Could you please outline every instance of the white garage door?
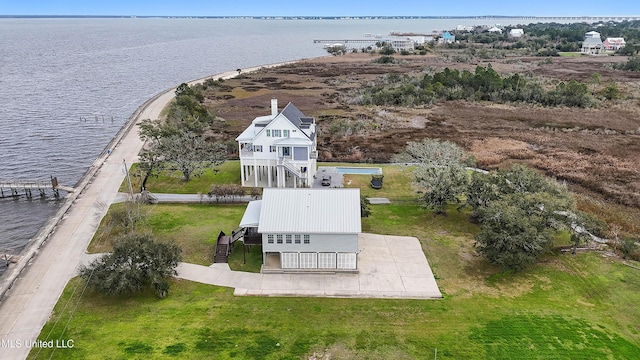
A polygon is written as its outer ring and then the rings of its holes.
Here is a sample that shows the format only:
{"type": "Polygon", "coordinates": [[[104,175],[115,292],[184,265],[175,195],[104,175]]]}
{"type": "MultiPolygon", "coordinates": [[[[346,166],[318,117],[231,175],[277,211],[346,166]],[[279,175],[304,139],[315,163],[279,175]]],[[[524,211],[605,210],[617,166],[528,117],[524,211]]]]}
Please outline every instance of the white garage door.
{"type": "Polygon", "coordinates": [[[335,269],[336,267],[336,253],[319,253],[318,256],[318,268],[325,269],[335,269]]]}
{"type": "Polygon", "coordinates": [[[300,253],[300,258],[299,256],[300,261],[299,268],[309,268],[307,269],[317,268],[317,253],[300,253]]]}
{"type": "Polygon", "coordinates": [[[298,268],[299,266],[298,257],[298,253],[281,253],[281,267],[284,269],[289,269],[298,268]]]}
{"type": "Polygon", "coordinates": [[[337,268],[340,269],[355,269],[357,268],[356,253],[338,253],[337,256],[337,268]]]}

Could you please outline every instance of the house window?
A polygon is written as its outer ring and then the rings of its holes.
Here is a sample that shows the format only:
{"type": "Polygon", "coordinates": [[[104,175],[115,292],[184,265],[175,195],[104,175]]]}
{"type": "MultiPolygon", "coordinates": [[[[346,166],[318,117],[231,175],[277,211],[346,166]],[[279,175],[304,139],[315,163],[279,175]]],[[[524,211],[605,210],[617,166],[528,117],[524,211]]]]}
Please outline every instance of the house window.
{"type": "Polygon", "coordinates": [[[277,244],[282,244],[283,242],[283,236],[282,234],[278,234],[277,236],[276,234],[276,240],[277,244]]]}
{"type": "Polygon", "coordinates": [[[283,147],[282,150],[282,155],[285,156],[291,156],[291,148],[289,147],[283,147]]]}
{"type": "Polygon", "coordinates": [[[310,244],[310,235],[306,234],[304,236],[304,244],[310,244]]]}
{"type": "Polygon", "coordinates": [[[273,244],[274,242],[274,236],[273,234],[269,234],[268,236],[267,234],[267,240],[268,244],[273,244]]]}
{"type": "Polygon", "coordinates": [[[272,146],[274,145],[270,146],[270,152],[276,152],[276,148],[277,150],[276,146],[272,146]]]}
{"type": "Polygon", "coordinates": [[[294,238],[295,244],[301,244],[301,236],[300,234],[296,234],[295,236],[294,234],[294,238]]]}
{"type": "Polygon", "coordinates": [[[266,136],[269,137],[271,136],[271,131],[270,129],[266,129],[266,136]]]}
{"type": "Polygon", "coordinates": [[[287,137],[288,139],[289,135],[289,130],[283,130],[283,137],[287,137]]]}
{"type": "Polygon", "coordinates": [[[292,242],[292,235],[288,234],[286,235],[285,236],[286,244],[291,244],[292,242]]]}
{"type": "Polygon", "coordinates": [[[281,137],[281,130],[277,130],[273,129],[271,133],[272,133],[272,137],[281,137]]]}
{"type": "Polygon", "coordinates": [[[254,145],[254,152],[262,152],[262,145],[254,145]]]}

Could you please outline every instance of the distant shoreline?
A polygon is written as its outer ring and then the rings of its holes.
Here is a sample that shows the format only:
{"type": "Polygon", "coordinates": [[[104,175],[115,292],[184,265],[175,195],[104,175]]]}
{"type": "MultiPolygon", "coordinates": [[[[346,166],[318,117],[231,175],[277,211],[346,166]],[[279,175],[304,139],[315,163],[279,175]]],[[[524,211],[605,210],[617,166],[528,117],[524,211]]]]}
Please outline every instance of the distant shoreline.
{"type": "Polygon", "coordinates": [[[23,19],[64,19],[68,18],[73,19],[91,19],[95,18],[102,19],[112,19],[137,18],[148,19],[152,18],[163,19],[244,19],[267,20],[400,20],[423,19],[427,20],[450,19],[459,19],[463,20],[474,19],[510,19],[533,20],[555,20],[583,22],[588,21],[596,22],[601,21],[611,21],[640,20],[640,15],[612,15],[590,16],[538,16],[516,15],[487,15],[465,16],[449,16],[445,15],[441,16],[181,16],[159,15],[0,15],[0,19],[14,18],[23,19]]]}

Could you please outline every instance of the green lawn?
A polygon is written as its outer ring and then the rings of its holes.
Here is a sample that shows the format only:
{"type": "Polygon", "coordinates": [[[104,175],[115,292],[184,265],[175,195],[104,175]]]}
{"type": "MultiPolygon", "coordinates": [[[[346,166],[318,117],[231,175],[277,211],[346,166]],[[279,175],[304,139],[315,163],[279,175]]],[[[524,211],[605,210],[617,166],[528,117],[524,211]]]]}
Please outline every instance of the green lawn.
{"type": "Polygon", "coordinates": [[[581,55],[581,53],[579,52],[558,52],[559,56],[568,57],[580,57],[581,55]]]}
{"type": "MultiPolygon", "coordinates": [[[[79,359],[160,358],[199,359],[304,359],[315,353],[330,353],[336,359],[415,359],[430,358],[437,347],[438,359],[635,359],[640,349],[639,309],[636,305],[640,299],[640,272],[595,254],[557,256],[530,271],[514,275],[500,275],[475,269],[471,262],[454,271],[462,280],[439,277],[440,288],[447,294],[444,300],[402,300],[234,297],[231,289],[178,280],[173,281],[169,297],[159,301],[151,291],[129,298],[111,298],[88,292],[80,299],[83,284],[76,279],[69,283],[50,320],[43,330],[41,339],[74,340],[75,348],[68,349],[32,351],[31,358],[79,359]],[[466,282],[463,289],[448,286],[449,280],[466,282]]],[[[441,247],[452,255],[458,250],[456,245],[441,247]]],[[[437,264],[440,269],[449,264],[437,264]]]]}
{"type": "MultiPolygon", "coordinates": [[[[183,181],[181,173],[177,172],[174,173],[166,172],[161,173],[158,177],[150,177],[147,182],[146,187],[150,192],[163,193],[194,194],[200,193],[207,194],[210,190],[212,185],[217,184],[240,184],[240,168],[239,161],[227,161],[216,168],[216,171],[208,169],[200,177],[194,177],[188,182],[183,181]]],[[[139,192],[141,177],[140,173],[137,169],[137,164],[133,164],[130,170],[132,185],[134,192],[139,192]]],[[[128,185],[125,178],[125,180],[118,191],[124,192],[128,192],[128,185]]]]}
{"type": "MultiPolygon", "coordinates": [[[[183,261],[203,265],[211,265],[218,233],[223,230],[227,235],[238,226],[246,208],[245,204],[159,204],[155,205],[144,205],[142,211],[147,214],[145,219],[138,226],[138,231],[147,232],[152,232],[159,241],[174,241],[183,251],[183,261]]],[[[107,233],[105,235],[105,220],[101,225],[89,246],[88,250],[91,254],[111,251],[113,238],[107,233]]],[[[116,204],[112,206],[121,208],[122,204],[116,204]]],[[[240,253],[243,247],[239,247],[240,253]]]]}
{"type": "MultiPolygon", "coordinates": [[[[619,259],[603,257],[600,253],[548,254],[538,266],[516,274],[505,274],[476,255],[473,249],[473,237],[480,229],[468,221],[468,213],[450,208],[446,217],[435,216],[407,198],[412,192],[407,174],[401,167],[385,169],[385,186],[380,192],[367,188],[367,176],[353,176],[352,186],[362,183],[363,194],[390,197],[392,205],[372,205],[372,215],[361,223],[365,232],[415,236],[419,238],[445,298],[441,300],[341,299],[317,298],[234,297],[231,289],[178,280],[172,282],[169,296],[159,301],[151,291],[128,298],[112,298],[86,291],[76,278],[70,282],[40,336],[40,340],[57,339],[74,341],[74,349],[33,349],[29,358],[84,359],[301,359],[330,354],[332,359],[432,359],[436,350],[439,359],[636,359],[640,351],[640,270],[625,266],[619,259]]],[[[190,238],[190,252],[212,252],[214,237],[219,229],[230,230],[237,227],[244,205],[155,205],[145,226],[164,238],[190,238]]],[[[229,264],[254,272],[261,262],[260,248],[254,247],[244,260],[241,246],[236,247],[229,264]]],[[[566,242],[566,233],[558,236],[566,242]]]]}

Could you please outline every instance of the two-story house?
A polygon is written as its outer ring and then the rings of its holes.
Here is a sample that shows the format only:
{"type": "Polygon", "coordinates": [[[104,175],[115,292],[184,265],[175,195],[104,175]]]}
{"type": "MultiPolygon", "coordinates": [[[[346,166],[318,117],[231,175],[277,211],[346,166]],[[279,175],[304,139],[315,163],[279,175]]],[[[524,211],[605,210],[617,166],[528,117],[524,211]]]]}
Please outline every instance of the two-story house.
{"type": "Polygon", "coordinates": [[[271,115],[256,117],[248,128],[243,131],[236,139],[239,145],[239,153],[241,169],[241,178],[242,186],[257,187],[276,187],[280,188],[291,187],[311,187],[316,171],[317,152],[316,143],[316,126],[314,118],[305,116],[294,104],[290,103],[279,113],[277,99],[271,99],[271,115]]]}
{"type": "Polygon", "coordinates": [[[595,55],[600,54],[605,49],[600,36],[600,33],[593,31],[591,31],[586,33],[581,49],[581,53],[591,55],[595,55]]]}

